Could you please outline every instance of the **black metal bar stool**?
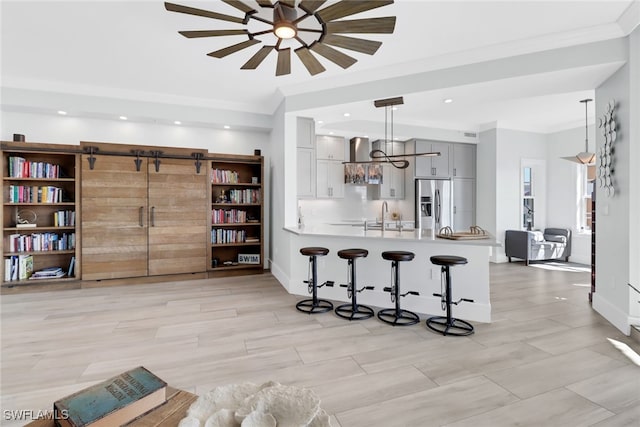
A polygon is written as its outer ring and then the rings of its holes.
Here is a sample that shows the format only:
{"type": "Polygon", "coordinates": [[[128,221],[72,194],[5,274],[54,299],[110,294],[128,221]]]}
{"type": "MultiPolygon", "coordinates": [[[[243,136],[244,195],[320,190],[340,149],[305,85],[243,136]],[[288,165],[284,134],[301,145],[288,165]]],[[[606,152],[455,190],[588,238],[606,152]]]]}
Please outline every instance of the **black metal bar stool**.
{"type": "Polygon", "coordinates": [[[415,254],[411,252],[401,251],[386,251],[381,254],[383,259],[392,261],[392,286],[382,288],[386,292],[390,292],[391,302],[395,302],[395,308],[384,309],[377,312],[377,317],[384,322],[393,325],[406,326],[415,324],[419,322],[419,316],[413,312],[401,309],[400,304],[400,297],[404,297],[407,295],[420,295],[415,291],[409,291],[404,294],[400,294],[399,262],[404,261],[410,261],[414,259],[415,254]]]}
{"type": "Polygon", "coordinates": [[[317,256],[326,256],[329,252],[329,249],[321,247],[305,247],[300,249],[301,254],[309,257],[309,267],[308,280],[303,282],[308,284],[308,292],[312,294],[312,298],[303,300],[296,304],[296,308],[300,311],[310,314],[322,313],[327,312],[333,309],[333,305],[330,301],[317,298],[317,289],[324,286],[333,287],[334,283],[333,281],[327,281],[320,285],[317,284],[317,256]]]}
{"type": "Polygon", "coordinates": [[[433,264],[441,266],[441,293],[432,295],[441,297],[442,310],[446,309],[446,317],[438,316],[434,316],[427,319],[426,324],[429,328],[444,335],[466,336],[474,333],[474,327],[469,323],[463,320],[453,318],[451,314],[451,304],[456,305],[462,301],[474,303],[474,300],[462,298],[455,302],[451,301],[451,285],[450,268],[451,266],[468,264],[467,258],[456,256],[439,255],[430,257],[430,260],[433,264]],[[442,276],[444,276],[445,282],[445,288],[442,290],[442,276]]]}
{"type": "Polygon", "coordinates": [[[336,315],[351,320],[362,320],[370,318],[374,315],[373,309],[367,306],[358,304],[356,294],[365,290],[373,290],[374,286],[366,286],[358,290],[356,286],[356,275],[355,262],[356,258],[364,257],[368,256],[368,250],[364,249],[347,249],[338,251],[338,257],[348,260],[348,284],[341,284],[340,287],[346,287],[348,297],[351,298],[351,303],[343,304],[335,308],[336,315]]]}

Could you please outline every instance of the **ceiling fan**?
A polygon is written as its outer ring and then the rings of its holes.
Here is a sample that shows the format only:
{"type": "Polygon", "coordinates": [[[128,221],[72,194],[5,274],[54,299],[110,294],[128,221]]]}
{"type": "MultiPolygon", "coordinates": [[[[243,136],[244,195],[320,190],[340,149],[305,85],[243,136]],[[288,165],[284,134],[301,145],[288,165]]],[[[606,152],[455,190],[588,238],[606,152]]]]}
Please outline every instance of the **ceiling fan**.
{"type": "Polygon", "coordinates": [[[270,0],[255,0],[255,7],[239,0],[221,0],[244,13],[244,17],[239,17],[172,3],[165,1],[165,9],[169,11],[209,18],[243,25],[246,28],[217,30],[178,31],[187,38],[230,36],[241,36],[247,39],[239,43],[208,53],[210,57],[222,58],[255,45],[263,43],[262,37],[275,36],[275,43],[262,46],[240,69],[256,69],[272,51],[277,51],[276,76],[291,74],[291,46],[285,48],[282,43],[300,45],[293,50],[311,75],[315,75],[324,72],[325,68],[314,54],[321,56],[345,69],[356,63],[356,59],[334,48],[335,47],[372,55],[378,50],[382,42],[346,36],[340,34],[391,34],[395,29],[396,16],[362,19],[340,20],[345,17],[392,4],[394,0],[342,0],[322,8],[326,0],[281,0],[274,2],[270,0]],[[249,31],[248,24],[256,21],[268,25],[266,29],[259,31],[249,31]]]}

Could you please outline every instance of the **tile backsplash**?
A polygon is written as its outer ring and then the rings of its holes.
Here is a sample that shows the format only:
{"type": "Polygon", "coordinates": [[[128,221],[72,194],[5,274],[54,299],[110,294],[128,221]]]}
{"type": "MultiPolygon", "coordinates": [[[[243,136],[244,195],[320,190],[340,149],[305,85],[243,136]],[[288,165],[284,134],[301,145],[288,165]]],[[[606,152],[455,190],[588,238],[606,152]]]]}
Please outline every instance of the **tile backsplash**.
{"type": "MultiPolygon", "coordinates": [[[[372,200],[367,190],[368,185],[345,185],[344,198],[338,199],[302,199],[298,200],[299,211],[303,216],[305,224],[329,223],[347,221],[351,222],[380,219],[383,200],[372,200]]],[[[393,212],[399,213],[403,221],[414,221],[414,205],[413,200],[387,200],[389,210],[386,219],[390,219],[393,212]]]]}

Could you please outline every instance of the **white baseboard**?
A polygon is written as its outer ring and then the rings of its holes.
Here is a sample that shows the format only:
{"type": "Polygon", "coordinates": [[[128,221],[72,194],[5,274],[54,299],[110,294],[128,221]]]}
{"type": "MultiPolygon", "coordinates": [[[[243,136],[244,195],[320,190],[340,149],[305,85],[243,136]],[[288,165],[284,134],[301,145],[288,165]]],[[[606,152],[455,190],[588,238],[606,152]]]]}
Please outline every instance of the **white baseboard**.
{"type": "Polygon", "coordinates": [[[271,273],[285,289],[286,291],[290,293],[290,279],[278,265],[271,261],[271,273]]]}
{"type": "Polygon", "coordinates": [[[596,292],[593,295],[593,300],[592,307],[609,322],[623,333],[628,336],[630,335],[630,325],[631,317],[626,313],[622,311],[603,298],[596,292]]]}

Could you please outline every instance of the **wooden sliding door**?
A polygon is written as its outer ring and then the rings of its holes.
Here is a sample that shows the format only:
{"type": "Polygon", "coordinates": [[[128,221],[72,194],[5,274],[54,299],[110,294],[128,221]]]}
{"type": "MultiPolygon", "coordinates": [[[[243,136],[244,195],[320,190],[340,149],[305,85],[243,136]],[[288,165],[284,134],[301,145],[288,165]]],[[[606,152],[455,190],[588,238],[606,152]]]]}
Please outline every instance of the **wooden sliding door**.
{"type": "Polygon", "coordinates": [[[147,186],[147,169],[137,172],[133,158],[107,155],[96,156],[93,169],[89,167],[88,155],[82,155],[81,201],[82,213],[82,280],[92,280],[148,276],[147,243],[147,213],[148,209],[147,186]]]}

